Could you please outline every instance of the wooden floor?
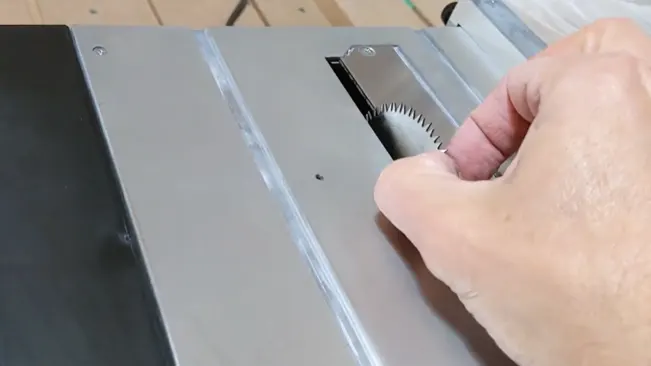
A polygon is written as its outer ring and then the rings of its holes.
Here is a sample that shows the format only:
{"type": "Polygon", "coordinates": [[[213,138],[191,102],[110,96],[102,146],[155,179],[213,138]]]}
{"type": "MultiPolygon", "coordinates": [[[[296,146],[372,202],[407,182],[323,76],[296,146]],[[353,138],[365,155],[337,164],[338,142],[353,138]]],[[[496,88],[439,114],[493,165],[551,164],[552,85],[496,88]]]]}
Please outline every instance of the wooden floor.
{"type": "MultiPolygon", "coordinates": [[[[238,0],[0,0],[0,24],[98,24],[121,25],[179,25],[198,28],[203,27],[224,25],[238,0]]],[[[442,9],[450,0],[252,0],[235,26],[402,26],[420,28],[430,25],[441,25],[440,14],[442,9]]]]}

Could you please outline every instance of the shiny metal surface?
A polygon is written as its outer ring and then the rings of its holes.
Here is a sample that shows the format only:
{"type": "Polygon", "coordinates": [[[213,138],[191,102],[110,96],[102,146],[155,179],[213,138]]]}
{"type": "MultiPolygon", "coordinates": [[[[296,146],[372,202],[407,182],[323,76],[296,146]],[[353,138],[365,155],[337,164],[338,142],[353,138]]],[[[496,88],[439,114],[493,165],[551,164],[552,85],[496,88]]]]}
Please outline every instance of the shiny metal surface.
{"type": "Polygon", "coordinates": [[[177,365],[202,366],[300,365],[353,366],[357,363],[303,258],[293,242],[282,214],[271,197],[246,145],[240,131],[203,58],[194,31],[176,28],[128,28],[79,26],[73,31],[113,160],[134,225],[175,357],[177,365]],[[92,51],[95,46],[103,46],[107,51],[101,56],[92,51]]]}
{"type": "MultiPolygon", "coordinates": [[[[87,275],[71,278],[29,277],[42,287],[32,286],[29,299],[55,299],[54,307],[29,300],[13,280],[5,281],[5,293],[21,292],[5,299],[5,337],[0,337],[0,363],[46,359],[54,364],[66,364],[77,344],[93,343],[99,347],[76,347],[75,360],[98,359],[107,363],[173,363],[178,365],[363,366],[500,366],[512,364],[445,286],[430,274],[412,244],[379,214],[372,197],[376,179],[393,160],[325,58],[339,58],[375,107],[405,103],[410,109],[386,108],[396,126],[414,122],[414,133],[423,132],[403,155],[412,155],[437,146],[417,115],[425,115],[445,146],[458,126],[510,68],[525,60],[532,49],[503,25],[492,25],[491,20],[510,18],[483,1],[461,1],[454,15],[460,27],[416,31],[405,28],[220,28],[201,31],[163,27],[73,27],[72,34],[88,86],[78,82],[77,91],[56,94],[46,83],[53,74],[66,79],[57,88],[68,86],[73,70],[57,75],[56,62],[26,76],[9,68],[6,77],[20,87],[43,87],[29,95],[49,100],[41,105],[52,109],[9,108],[37,118],[49,141],[58,141],[54,153],[37,156],[47,162],[58,153],[63,166],[76,165],[77,192],[93,192],[70,198],[71,190],[37,203],[46,209],[70,202],[61,237],[78,232],[67,244],[85,244],[88,237],[103,245],[119,245],[124,258],[141,252],[143,264],[128,263],[134,269],[142,268],[143,284],[110,268],[108,279],[87,275]],[[92,151],[104,153],[116,176],[114,194],[100,189],[99,163],[88,164],[92,151]],[[102,220],[83,211],[104,212],[123,202],[124,219],[102,220]],[[91,300],[108,315],[95,320],[90,306],[84,310],[68,305],[91,300]],[[135,306],[141,297],[154,297],[137,312],[123,311],[112,302],[135,306]],[[133,291],[125,298],[100,282],[116,282],[133,291]],[[52,115],[76,133],[50,132],[52,115]],[[45,325],[69,341],[61,348],[58,339],[35,330],[45,325]],[[102,341],[130,327],[138,327],[118,342],[102,341]],[[73,97],[85,108],[82,113],[60,103],[73,97]],[[92,326],[72,331],[70,325],[83,316],[92,326]],[[58,285],[71,291],[65,303],[56,298],[58,285]],[[91,124],[99,128],[93,140],[83,133],[91,124]],[[38,342],[45,353],[29,353],[38,342]]],[[[44,187],[71,171],[54,169],[47,181],[25,187],[9,182],[13,189],[44,187]]],[[[36,231],[12,224],[10,230],[29,238],[36,231]]],[[[5,145],[7,166],[14,169],[11,142],[5,145]]],[[[70,47],[68,62],[76,61],[69,33],[64,29],[70,47]]],[[[59,260],[42,252],[39,261],[59,260]]],[[[94,273],[94,266],[84,266],[80,273],[94,273]]],[[[26,53],[25,63],[40,62],[26,53]]],[[[17,60],[5,64],[24,70],[17,60]]],[[[32,215],[20,220],[34,224],[32,215]]],[[[57,45],[54,56],[66,49],[57,45]]],[[[43,226],[51,222],[45,214],[43,226]]]]}
{"type": "Polygon", "coordinates": [[[441,106],[435,93],[409,62],[398,46],[387,44],[368,44],[366,45],[357,45],[350,48],[341,59],[342,63],[373,106],[377,108],[395,103],[407,106],[431,123],[436,135],[440,137],[441,147],[445,147],[456,130],[456,122],[441,106]]]}
{"type": "Polygon", "coordinates": [[[474,4],[491,22],[526,58],[530,58],[542,50],[546,47],[546,43],[535,33],[501,0],[471,0],[474,4]]]}
{"type": "Polygon", "coordinates": [[[527,58],[506,35],[502,33],[472,0],[460,0],[454,10],[450,18],[449,26],[458,26],[472,38],[479,47],[490,59],[494,60],[494,65],[501,68],[499,71],[504,74],[511,68],[525,61],[527,58]]]}
{"type": "Polygon", "coordinates": [[[352,45],[397,45],[456,121],[462,120],[477,103],[477,99],[445,60],[424,37],[408,29],[356,28],[304,28],[300,29],[268,28],[264,29],[218,28],[209,31],[242,97],[240,108],[246,110],[262,135],[289,191],[297,207],[325,256],[372,349],[381,365],[448,365],[452,366],[509,365],[508,361],[450,292],[430,275],[409,243],[379,215],[371,194],[378,175],[392,160],[324,58],[341,56],[352,45]],[[260,55],[264,55],[264,63],[260,63],[260,55]]]}
{"type": "Polygon", "coordinates": [[[243,96],[215,42],[206,31],[197,32],[197,39],[202,49],[204,58],[211,70],[213,77],[239,128],[252,154],[258,168],[265,181],[271,195],[279,205],[287,223],[290,234],[300,253],[302,253],[314,277],[321,287],[325,299],[333,313],[359,365],[376,365],[380,362],[376,353],[347,298],[340,285],[313,231],[305,219],[296,200],[284,179],[283,174],[273,156],[262,132],[249,111],[243,96]]]}
{"type": "MultiPolygon", "coordinates": [[[[431,276],[411,244],[377,212],[372,193],[378,175],[392,160],[326,61],[326,57],[341,57],[354,45],[371,46],[373,55],[348,53],[344,62],[375,105],[404,101],[435,124],[445,143],[484,95],[501,70],[489,75],[470,70],[471,65],[463,60],[465,43],[452,50],[452,38],[433,41],[424,33],[394,28],[216,28],[201,34],[178,28],[74,27],[74,36],[134,225],[174,354],[178,365],[387,365],[497,366],[512,365],[447,288],[431,276]],[[92,51],[99,46],[106,50],[100,54],[92,51]]],[[[491,60],[495,58],[480,45],[465,52],[470,60],[485,52],[491,60]]],[[[497,58],[497,70],[515,58],[497,58]]]]}
{"type": "Polygon", "coordinates": [[[488,56],[479,46],[464,30],[459,27],[442,27],[438,28],[429,28],[424,31],[426,36],[432,41],[434,45],[449,61],[454,68],[468,85],[469,88],[481,99],[485,98],[495,87],[504,74],[503,65],[493,58],[488,56]]]}

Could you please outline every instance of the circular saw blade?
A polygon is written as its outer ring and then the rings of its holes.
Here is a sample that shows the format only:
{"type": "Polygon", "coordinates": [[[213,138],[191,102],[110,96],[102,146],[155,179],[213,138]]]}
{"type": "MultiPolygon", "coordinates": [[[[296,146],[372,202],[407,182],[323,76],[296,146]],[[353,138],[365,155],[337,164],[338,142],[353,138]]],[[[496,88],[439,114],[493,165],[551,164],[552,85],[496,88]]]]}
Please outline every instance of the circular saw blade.
{"type": "Polygon", "coordinates": [[[381,106],[368,114],[367,118],[374,130],[394,159],[418,155],[431,150],[440,149],[441,145],[431,123],[427,122],[424,117],[413,109],[403,104],[393,103],[381,106]]]}

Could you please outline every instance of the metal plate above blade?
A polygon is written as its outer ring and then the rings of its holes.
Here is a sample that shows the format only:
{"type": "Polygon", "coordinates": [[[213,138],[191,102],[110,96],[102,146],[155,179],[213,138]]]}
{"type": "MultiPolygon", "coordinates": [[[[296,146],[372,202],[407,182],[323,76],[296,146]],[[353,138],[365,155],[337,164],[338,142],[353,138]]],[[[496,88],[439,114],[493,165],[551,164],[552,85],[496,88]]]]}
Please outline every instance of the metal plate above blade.
{"type": "Polygon", "coordinates": [[[433,90],[418,73],[405,54],[396,46],[388,44],[353,45],[340,60],[372,105],[376,108],[394,103],[406,105],[423,114],[427,121],[431,123],[444,148],[456,130],[457,122],[445,108],[441,106],[433,90]]]}

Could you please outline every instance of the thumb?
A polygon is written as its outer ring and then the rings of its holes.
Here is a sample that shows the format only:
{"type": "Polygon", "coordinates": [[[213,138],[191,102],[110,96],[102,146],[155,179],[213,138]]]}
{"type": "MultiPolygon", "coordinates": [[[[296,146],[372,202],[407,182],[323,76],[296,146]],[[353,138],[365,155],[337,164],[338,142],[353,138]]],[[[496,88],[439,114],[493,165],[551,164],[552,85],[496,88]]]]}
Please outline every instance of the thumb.
{"type": "Polygon", "coordinates": [[[430,271],[460,295],[474,292],[473,277],[480,268],[484,266],[481,262],[486,252],[482,247],[487,229],[492,229],[490,203],[492,199],[491,192],[497,181],[465,181],[459,178],[453,160],[446,154],[439,151],[432,151],[418,156],[397,160],[383,171],[375,187],[375,200],[379,209],[393,225],[403,233],[415,246],[419,251],[430,271]]]}

